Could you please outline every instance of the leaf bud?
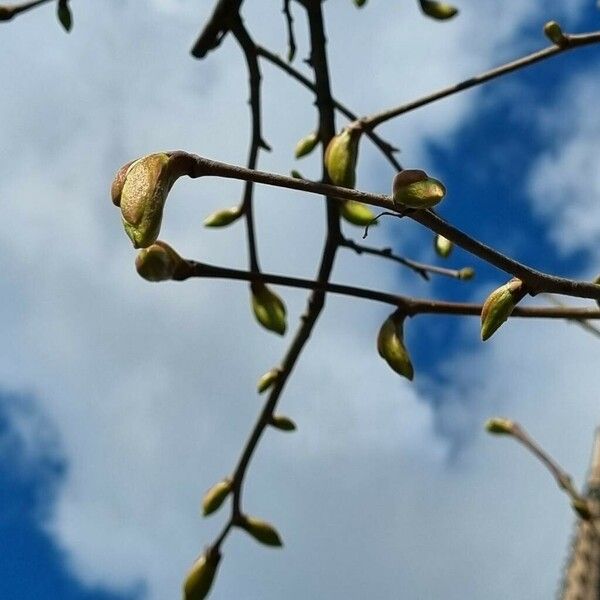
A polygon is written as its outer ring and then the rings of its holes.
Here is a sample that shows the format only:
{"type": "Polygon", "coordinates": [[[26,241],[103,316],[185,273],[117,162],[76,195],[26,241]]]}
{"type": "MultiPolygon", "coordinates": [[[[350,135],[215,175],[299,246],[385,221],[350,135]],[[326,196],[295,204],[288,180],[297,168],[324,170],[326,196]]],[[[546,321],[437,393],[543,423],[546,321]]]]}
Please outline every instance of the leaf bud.
{"type": "Polygon", "coordinates": [[[514,428],[514,423],[510,419],[496,417],[488,419],[485,424],[485,428],[489,433],[499,435],[512,435],[514,428]]]}
{"type": "Polygon", "coordinates": [[[380,356],[385,359],[388,364],[394,371],[410,380],[414,378],[414,370],[407,350],[404,343],[403,332],[403,327],[405,316],[401,313],[395,312],[384,321],[379,331],[377,339],[377,348],[380,356]]]}
{"type": "Polygon", "coordinates": [[[258,541],[269,546],[279,547],[283,545],[280,537],[276,529],[270,524],[260,519],[249,516],[244,516],[239,524],[244,529],[258,541]]]}
{"type": "Polygon", "coordinates": [[[296,430],[296,425],[294,421],[289,418],[282,415],[273,415],[271,421],[271,425],[276,428],[283,431],[287,431],[287,432],[296,430]]]}
{"type": "Polygon", "coordinates": [[[262,375],[258,381],[257,386],[257,390],[259,394],[261,394],[268,390],[277,380],[279,376],[281,371],[277,368],[273,368],[262,375]]]}
{"type": "Polygon", "coordinates": [[[269,330],[282,335],[286,332],[286,311],[284,303],[279,296],[272,291],[263,283],[256,282],[251,284],[252,305],[255,316],[259,323],[269,330]]]}
{"type": "Polygon", "coordinates": [[[204,221],[204,226],[216,228],[229,225],[241,217],[243,213],[242,207],[238,205],[233,207],[216,211],[207,216],[204,221]]]}
{"type": "Polygon", "coordinates": [[[295,158],[298,159],[307,155],[311,153],[319,143],[319,136],[317,132],[311,132],[311,133],[299,140],[295,148],[295,158]]]}
{"type": "Polygon", "coordinates": [[[186,266],[186,261],[180,257],[178,253],[170,246],[166,243],[159,240],[147,248],[140,249],[135,261],[136,270],[140,276],[148,281],[155,282],[165,281],[173,279],[178,271],[186,266]]]}
{"type": "Polygon", "coordinates": [[[298,170],[294,169],[290,171],[291,178],[292,177],[296,179],[304,179],[303,175],[298,171],[298,170]]]}
{"type": "Polygon", "coordinates": [[[204,600],[208,595],[212,586],[221,557],[219,550],[207,549],[196,561],[191,568],[186,577],[184,584],[184,600],[204,600]]]}
{"type": "Polygon", "coordinates": [[[160,230],[164,205],[168,194],[174,182],[181,173],[177,173],[174,162],[168,154],[162,153],[148,155],[133,162],[123,174],[123,168],[118,172],[111,190],[114,203],[118,203],[121,209],[123,224],[126,232],[132,241],[135,248],[148,247],[157,240],[160,230]]]}
{"type": "Polygon", "coordinates": [[[559,24],[555,21],[550,21],[545,24],[543,29],[544,33],[549,40],[557,46],[561,46],[565,45],[568,41],[559,24]]]}
{"type": "Polygon", "coordinates": [[[421,170],[410,169],[399,172],[395,177],[393,181],[392,195],[394,204],[399,208],[406,207],[418,209],[425,209],[430,208],[438,204],[444,197],[446,193],[446,188],[441,182],[433,178],[429,178],[425,172],[421,170]]]}
{"type": "Polygon", "coordinates": [[[329,143],[326,150],[324,159],[327,172],[332,183],[339,186],[349,188],[355,188],[356,173],[355,173],[358,156],[359,143],[361,132],[357,127],[350,126],[345,128],[337,135],[332,138],[329,143]]]}
{"type": "Polygon", "coordinates": [[[369,207],[363,203],[352,200],[347,200],[340,203],[340,213],[343,219],[352,224],[363,227],[370,225],[377,225],[377,221],[374,221],[375,215],[369,207]]]}
{"type": "Polygon", "coordinates": [[[432,0],[420,0],[421,10],[428,16],[438,20],[446,20],[455,16],[458,12],[457,8],[449,4],[432,0]]]}
{"type": "Polygon", "coordinates": [[[458,278],[461,280],[472,280],[475,275],[475,270],[471,267],[463,267],[465,268],[461,268],[458,272],[458,278]]]}
{"type": "Polygon", "coordinates": [[[72,15],[71,10],[68,3],[69,0],[59,0],[57,7],[57,16],[59,20],[64,29],[67,33],[71,31],[72,25],[72,15]]]}
{"type": "Polygon", "coordinates": [[[589,502],[583,498],[577,498],[572,500],[571,505],[575,512],[577,513],[579,517],[586,521],[592,520],[593,514],[589,502]]]}
{"type": "Polygon", "coordinates": [[[438,255],[443,258],[448,258],[452,252],[453,248],[453,243],[446,238],[438,234],[436,234],[434,241],[434,247],[435,251],[438,255]]]}
{"type": "Polygon", "coordinates": [[[481,314],[481,337],[482,341],[489,339],[492,335],[508,318],[517,304],[525,295],[525,291],[521,280],[514,278],[507,283],[493,291],[484,302],[481,314]]]}
{"type": "Polygon", "coordinates": [[[202,501],[203,515],[207,516],[218,510],[232,490],[232,479],[226,478],[212,486],[205,494],[202,501]]]}

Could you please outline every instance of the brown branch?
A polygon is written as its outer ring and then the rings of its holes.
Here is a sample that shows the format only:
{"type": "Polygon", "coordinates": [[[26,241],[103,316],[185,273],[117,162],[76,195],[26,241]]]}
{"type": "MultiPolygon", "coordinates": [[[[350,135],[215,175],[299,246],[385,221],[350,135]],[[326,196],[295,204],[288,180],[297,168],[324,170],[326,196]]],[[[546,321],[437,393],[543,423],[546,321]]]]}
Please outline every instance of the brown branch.
{"type": "Polygon", "coordinates": [[[565,35],[565,41],[559,45],[553,45],[470,78],[459,83],[442,89],[408,103],[367,116],[357,119],[367,131],[391,119],[460,92],[482,84],[499,77],[529,66],[572,49],[598,43],[600,42],[600,31],[577,35],[565,35]]]}
{"type": "MultiPolygon", "coordinates": [[[[185,266],[177,278],[178,282],[193,278],[221,279],[263,283],[330,293],[381,302],[398,307],[408,316],[423,314],[436,314],[458,316],[481,316],[482,304],[450,302],[416,298],[326,281],[313,280],[283,275],[242,270],[186,260],[185,266]]],[[[563,306],[559,307],[515,307],[510,317],[558,319],[576,320],[583,319],[600,319],[600,309],[563,306]]]]}
{"type": "Polygon", "coordinates": [[[451,269],[418,262],[398,255],[393,253],[392,249],[388,247],[381,249],[365,245],[345,237],[340,241],[340,245],[355,251],[359,255],[364,253],[388,259],[403,265],[409,268],[426,280],[429,280],[429,274],[436,274],[446,276],[452,278],[461,279],[461,270],[451,269]]]}
{"type": "MultiPolygon", "coordinates": [[[[257,45],[257,51],[258,55],[279,68],[310,90],[315,92],[315,85],[299,71],[284,61],[278,56],[262,46],[257,45]]],[[[402,167],[393,154],[399,150],[386,141],[373,131],[367,129],[365,133],[382,153],[394,168],[398,171],[402,170],[402,167]]],[[[351,120],[356,121],[359,117],[339,101],[334,98],[332,98],[333,106],[341,113],[351,120]]]]}
{"type": "Polygon", "coordinates": [[[600,299],[600,285],[550,275],[527,266],[505,255],[468,235],[445,221],[431,210],[413,210],[407,213],[395,206],[391,197],[323,183],[289,177],[267,172],[255,171],[181,152],[173,152],[172,155],[180,160],[187,175],[193,178],[204,176],[213,176],[253,181],[257,183],[317,194],[347,200],[354,200],[401,214],[423,225],[434,232],[442,235],[467,251],[524,282],[530,295],[545,292],[585,298],[600,299]]]}
{"type": "Polygon", "coordinates": [[[20,14],[28,11],[36,7],[54,0],[32,0],[34,1],[26,2],[21,4],[15,5],[10,5],[0,6],[0,21],[8,21],[20,14]]]}

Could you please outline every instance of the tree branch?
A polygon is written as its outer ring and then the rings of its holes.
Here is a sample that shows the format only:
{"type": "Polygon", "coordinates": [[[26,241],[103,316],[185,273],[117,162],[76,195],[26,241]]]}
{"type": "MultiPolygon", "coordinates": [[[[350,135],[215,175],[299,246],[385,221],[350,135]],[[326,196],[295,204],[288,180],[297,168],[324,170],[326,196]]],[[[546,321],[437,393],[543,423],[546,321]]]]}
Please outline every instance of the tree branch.
{"type": "Polygon", "coordinates": [[[17,5],[10,5],[0,6],[0,21],[8,21],[20,14],[28,11],[36,7],[54,0],[32,0],[34,1],[27,2],[17,5]]]}
{"type": "Polygon", "coordinates": [[[211,16],[206,23],[204,28],[194,44],[190,54],[196,58],[202,59],[212,50],[218,47],[225,36],[229,31],[234,21],[238,18],[241,5],[244,0],[218,0],[211,16]]]}

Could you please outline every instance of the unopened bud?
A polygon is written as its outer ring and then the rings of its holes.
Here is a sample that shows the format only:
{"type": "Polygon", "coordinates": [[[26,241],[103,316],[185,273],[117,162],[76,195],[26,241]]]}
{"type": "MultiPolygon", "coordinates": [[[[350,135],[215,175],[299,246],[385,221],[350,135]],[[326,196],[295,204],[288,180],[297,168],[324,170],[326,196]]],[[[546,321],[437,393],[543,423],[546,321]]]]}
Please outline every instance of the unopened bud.
{"type": "Polygon", "coordinates": [[[317,132],[313,132],[299,140],[295,148],[295,158],[299,159],[311,153],[318,144],[319,142],[319,136],[317,132]]]}
{"type": "Polygon", "coordinates": [[[438,20],[446,20],[455,16],[458,12],[457,8],[449,4],[432,0],[420,0],[421,10],[428,16],[438,20]]]}
{"type": "Polygon", "coordinates": [[[518,279],[514,278],[507,283],[493,291],[488,297],[483,305],[481,315],[481,335],[482,341],[489,339],[494,332],[507,320],[517,304],[525,294],[522,281],[518,279]]]}
{"type": "Polygon", "coordinates": [[[216,211],[205,218],[204,223],[205,227],[214,227],[214,228],[226,226],[234,222],[242,216],[243,211],[241,206],[236,206],[229,208],[216,211]]]}
{"type": "Polygon", "coordinates": [[[208,596],[215,577],[221,556],[218,550],[208,549],[204,554],[199,557],[191,568],[186,577],[184,585],[184,600],[204,600],[208,596]]]}
{"type": "Polygon", "coordinates": [[[71,31],[72,25],[72,13],[67,0],[59,0],[57,7],[57,16],[61,24],[67,33],[71,31]]]}
{"type": "Polygon", "coordinates": [[[445,258],[449,257],[452,252],[453,248],[453,243],[449,240],[441,235],[437,234],[434,240],[434,248],[436,252],[440,257],[445,258]]]}
{"type": "Polygon", "coordinates": [[[303,175],[297,170],[293,169],[290,173],[291,177],[295,178],[296,179],[304,179],[303,175]]]}
{"type": "Polygon", "coordinates": [[[277,547],[279,547],[283,545],[280,537],[276,529],[270,524],[260,519],[245,515],[239,525],[244,529],[258,541],[266,545],[277,547]]]}
{"type": "Polygon", "coordinates": [[[337,135],[332,138],[327,147],[324,158],[325,164],[329,177],[333,184],[343,187],[354,188],[355,184],[356,176],[355,170],[358,157],[359,142],[361,131],[355,127],[346,127],[337,135]]]}
{"type": "Polygon", "coordinates": [[[217,483],[207,491],[202,500],[203,515],[207,516],[219,509],[231,491],[232,487],[232,483],[231,479],[227,478],[217,483]]]}
{"type": "Polygon", "coordinates": [[[258,381],[257,385],[257,389],[258,393],[262,393],[268,390],[277,380],[281,372],[278,368],[274,368],[262,375],[258,381]]]}
{"type": "Polygon", "coordinates": [[[282,415],[274,415],[271,420],[271,425],[276,428],[283,431],[292,431],[296,430],[296,426],[293,420],[289,418],[282,415]]]}
{"type": "Polygon", "coordinates": [[[363,227],[370,225],[376,225],[378,221],[374,221],[375,215],[369,207],[363,203],[351,200],[342,201],[340,205],[340,213],[343,219],[352,224],[363,227]]]}
{"type": "Polygon", "coordinates": [[[498,435],[511,435],[514,430],[514,423],[510,419],[495,417],[497,418],[492,418],[486,421],[485,425],[485,429],[490,433],[498,435]]]}
{"type": "Polygon", "coordinates": [[[281,335],[285,334],[286,328],[286,311],[284,303],[279,296],[272,291],[263,283],[251,283],[252,305],[256,319],[267,329],[281,335]]]}
{"type": "Polygon", "coordinates": [[[394,204],[399,208],[406,207],[418,209],[425,209],[430,208],[438,204],[444,197],[446,193],[446,188],[441,182],[433,178],[429,178],[424,171],[411,169],[399,172],[395,177],[393,183],[392,195],[394,204]]]}
{"type": "Polygon", "coordinates": [[[395,312],[386,319],[379,331],[377,341],[377,348],[380,356],[385,359],[388,364],[394,371],[410,380],[414,378],[414,370],[407,350],[404,343],[403,330],[403,325],[405,316],[399,313],[395,312]]]}
{"type": "Polygon", "coordinates": [[[166,243],[159,240],[147,248],[141,249],[136,257],[135,264],[138,274],[146,280],[154,282],[165,281],[173,279],[178,270],[179,270],[187,264],[173,248],[166,243]]]}
{"type": "Polygon", "coordinates": [[[475,270],[471,267],[463,267],[465,268],[461,268],[458,272],[458,278],[462,280],[472,280],[475,275],[475,270]]]}
{"type": "Polygon", "coordinates": [[[559,24],[555,21],[550,21],[545,24],[543,29],[544,33],[549,40],[555,44],[559,46],[565,45],[568,41],[559,24]]]}
{"type": "Polygon", "coordinates": [[[124,227],[135,248],[149,247],[158,237],[160,230],[164,205],[168,194],[178,175],[174,171],[170,155],[163,153],[159,153],[146,156],[132,163],[123,175],[122,170],[119,171],[113,185],[113,202],[117,198],[120,205],[124,227]]]}
{"type": "Polygon", "coordinates": [[[593,514],[588,501],[583,498],[577,498],[571,501],[571,505],[575,512],[584,520],[588,521],[592,519],[593,514]]]}

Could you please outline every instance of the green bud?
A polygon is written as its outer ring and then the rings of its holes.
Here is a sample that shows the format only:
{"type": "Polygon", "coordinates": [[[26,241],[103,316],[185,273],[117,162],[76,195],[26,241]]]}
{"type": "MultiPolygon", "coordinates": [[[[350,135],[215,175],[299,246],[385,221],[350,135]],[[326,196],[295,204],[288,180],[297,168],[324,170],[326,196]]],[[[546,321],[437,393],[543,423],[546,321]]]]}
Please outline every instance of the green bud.
{"type": "Polygon", "coordinates": [[[232,487],[232,481],[228,478],[227,478],[217,483],[207,491],[202,500],[203,515],[207,516],[219,509],[231,491],[232,487]]]}
{"type": "Polygon", "coordinates": [[[178,270],[186,266],[186,263],[171,246],[159,240],[154,243],[150,247],[141,249],[138,254],[135,261],[136,270],[140,276],[149,281],[154,282],[164,281],[173,279],[178,270]]]}
{"type": "Polygon", "coordinates": [[[467,267],[460,269],[458,272],[458,278],[462,280],[472,280],[475,275],[475,270],[471,267],[467,267]]]}
{"type": "Polygon", "coordinates": [[[506,321],[519,301],[522,299],[525,294],[522,281],[518,279],[514,278],[507,283],[493,291],[488,297],[483,305],[481,315],[481,335],[482,341],[489,339],[494,332],[506,321]]]}
{"type": "Polygon", "coordinates": [[[70,8],[67,0],[59,0],[57,7],[57,16],[59,21],[67,33],[71,31],[72,25],[72,16],[70,8]]]}
{"type": "Polygon", "coordinates": [[[258,541],[266,545],[277,547],[283,546],[280,536],[274,527],[265,521],[251,516],[244,516],[239,526],[244,529],[258,541]]]}
{"type": "Polygon", "coordinates": [[[256,318],[265,328],[281,335],[285,334],[286,328],[286,311],[284,303],[278,295],[273,292],[263,283],[251,283],[252,304],[253,310],[256,318]]]}
{"type": "Polygon", "coordinates": [[[291,178],[292,177],[296,179],[304,179],[303,175],[297,170],[294,169],[290,171],[291,178]]]}
{"type": "Polygon", "coordinates": [[[449,4],[432,0],[420,0],[421,10],[428,16],[438,20],[446,20],[455,16],[458,12],[457,8],[449,4]]]}
{"type": "Polygon", "coordinates": [[[337,135],[332,138],[327,147],[324,158],[327,171],[332,183],[341,187],[354,188],[356,177],[355,173],[358,156],[359,143],[361,131],[354,127],[346,127],[337,135]]]}
{"type": "Polygon", "coordinates": [[[243,212],[241,205],[225,209],[216,211],[205,218],[204,223],[205,227],[214,227],[214,228],[226,226],[234,222],[242,216],[243,212]]]}
{"type": "Polygon", "coordinates": [[[204,600],[208,595],[212,586],[221,557],[220,553],[216,550],[209,549],[204,554],[199,557],[191,568],[186,577],[184,585],[184,600],[204,600]]]}
{"type": "Polygon", "coordinates": [[[410,380],[414,378],[414,370],[411,362],[410,357],[404,344],[403,331],[403,325],[405,317],[402,313],[395,312],[386,319],[379,331],[377,342],[377,348],[380,356],[385,359],[388,364],[394,371],[410,380]]]}
{"type": "Polygon", "coordinates": [[[508,419],[495,417],[488,420],[485,424],[485,428],[489,433],[499,435],[512,435],[514,428],[514,423],[508,419]]]}
{"type": "Polygon", "coordinates": [[[395,177],[393,183],[392,195],[394,204],[399,208],[406,207],[418,209],[425,209],[430,208],[438,204],[445,196],[446,190],[443,184],[439,181],[433,178],[429,178],[424,171],[411,169],[399,172],[395,177]]]}
{"type": "Polygon", "coordinates": [[[550,21],[545,24],[543,29],[544,33],[549,40],[555,44],[559,46],[564,45],[568,41],[563,32],[559,24],[555,21],[550,21]]]}
{"type": "Polygon", "coordinates": [[[295,158],[298,159],[307,155],[311,153],[319,143],[319,136],[317,132],[313,132],[299,140],[295,148],[295,158]]]}
{"type": "Polygon", "coordinates": [[[170,155],[162,153],[158,153],[145,156],[132,163],[125,173],[124,179],[120,169],[113,184],[113,202],[116,193],[120,205],[124,227],[135,248],[147,247],[156,241],[159,235],[164,205],[168,194],[177,176],[172,168],[170,155]],[[122,185],[118,183],[123,180],[122,185]]]}
{"type": "Polygon", "coordinates": [[[262,393],[268,390],[277,380],[280,374],[280,370],[276,368],[273,368],[261,376],[257,384],[258,393],[262,393]]]}
{"type": "Polygon", "coordinates": [[[296,426],[294,422],[290,418],[280,415],[274,415],[271,420],[271,425],[276,428],[283,431],[292,431],[296,430],[296,426]]]}
{"type": "Polygon", "coordinates": [[[436,252],[440,257],[445,258],[449,257],[452,252],[453,248],[453,243],[449,240],[441,235],[437,234],[434,240],[434,248],[436,252]]]}
{"type": "Polygon", "coordinates": [[[342,201],[340,205],[340,213],[343,219],[352,224],[363,227],[370,225],[376,225],[378,221],[374,221],[375,215],[369,207],[363,203],[351,200],[342,201]]]}
{"type": "Polygon", "coordinates": [[[584,498],[579,498],[572,500],[571,505],[575,512],[584,520],[588,521],[592,519],[593,515],[590,505],[584,498]]]}

